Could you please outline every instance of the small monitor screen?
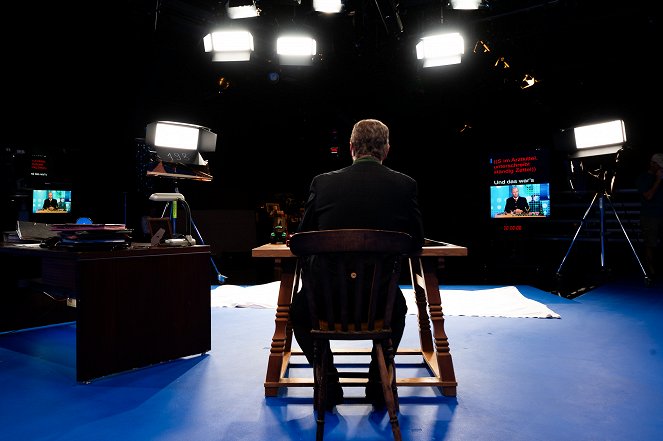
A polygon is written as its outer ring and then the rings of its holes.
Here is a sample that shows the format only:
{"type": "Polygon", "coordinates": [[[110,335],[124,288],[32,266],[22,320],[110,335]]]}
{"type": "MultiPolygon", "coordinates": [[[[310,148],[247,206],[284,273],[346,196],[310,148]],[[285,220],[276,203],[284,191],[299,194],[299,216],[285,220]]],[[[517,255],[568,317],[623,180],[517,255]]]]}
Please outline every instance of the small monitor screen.
{"type": "Polygon", "coordinates": [[[52,214],[59,213],[64,214],[71,213],[71,190],[47,189],[36,189],[32,191],[32,214],[52,214]]]}
{"type": "Polygon", "coordinates": [[[550,217],[550,204],[549,183],[532,183],[534,184],[512,185],[499,185],[490,187],[491,217],[497,217],[508,216],[506,204],[508,199],[513,196],[513,188],[518,188],[518,196],[523,198],[527,202],[525,205],[526,209],[522,210],[522,216],[541,217],[550,217]]]}

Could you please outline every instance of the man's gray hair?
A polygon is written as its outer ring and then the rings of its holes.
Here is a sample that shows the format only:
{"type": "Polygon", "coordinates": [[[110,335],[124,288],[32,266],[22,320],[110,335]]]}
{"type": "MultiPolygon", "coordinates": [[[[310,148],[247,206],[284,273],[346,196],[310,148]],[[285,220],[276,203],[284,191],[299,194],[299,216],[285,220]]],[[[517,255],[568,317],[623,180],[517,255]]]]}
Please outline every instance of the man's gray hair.
{"type": "Polygon", "coordinates": [[[385,124],[378,120],[374,119],[365,119],[357,122],[354,126],[351,134],[350,141],[354,148],[356,156],[360,157],[369,155],[373,156],[381,161],[385,159],[389,143],[389,129],[385,124]]]}

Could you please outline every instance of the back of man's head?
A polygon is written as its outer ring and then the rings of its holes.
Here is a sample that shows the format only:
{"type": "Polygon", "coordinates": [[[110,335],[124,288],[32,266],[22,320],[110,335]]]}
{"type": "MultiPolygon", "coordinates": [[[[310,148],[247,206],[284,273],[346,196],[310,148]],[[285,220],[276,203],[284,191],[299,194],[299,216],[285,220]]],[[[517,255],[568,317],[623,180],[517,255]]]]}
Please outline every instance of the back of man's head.
{"type": "Polygon", "coordinates": [[[350,141],[355,150],[355,155],[359,157],[366,156],[373,156],[381,161],[385,159],[389,144],[389,130],[387,126],[379,120],[373,119],[365,119],[357,122],[354,126],[351,134],[350,141]]]}

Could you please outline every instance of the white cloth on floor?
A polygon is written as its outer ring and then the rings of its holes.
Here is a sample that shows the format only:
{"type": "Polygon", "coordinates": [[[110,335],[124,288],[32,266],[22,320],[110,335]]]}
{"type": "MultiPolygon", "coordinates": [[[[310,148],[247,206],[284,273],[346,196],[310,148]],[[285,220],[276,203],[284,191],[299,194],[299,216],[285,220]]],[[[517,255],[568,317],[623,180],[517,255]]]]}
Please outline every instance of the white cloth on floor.
{"type": "MultiPolygon", "coordinates": [[[[444,316],[479,316],[525,318],[562,318],[558,314],[540,302],[524,297],[514,285],[495,288],[471,290],[440,289],[440,295],[444,316]]],[[[261,308],[276,308],[279,288],[279,281],[263,284],[247,286],[233,285],[222,285],[213,287],[211,295],[211,307],[261,308]]],[[[417,310],[415,301],[414,290],[410,288],[402,288],[408,305],[408,314],[416,314],[417,310]]]]}

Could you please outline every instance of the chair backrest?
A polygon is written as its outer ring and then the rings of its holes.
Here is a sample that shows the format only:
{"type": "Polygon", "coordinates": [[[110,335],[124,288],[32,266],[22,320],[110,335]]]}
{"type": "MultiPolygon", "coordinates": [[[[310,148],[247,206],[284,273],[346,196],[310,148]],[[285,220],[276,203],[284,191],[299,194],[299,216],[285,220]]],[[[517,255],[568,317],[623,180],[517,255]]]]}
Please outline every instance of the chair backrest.
{"type": "Polygon", "coordinates": [[[390,329],[391,318],[399,281],[403,260],[413,249],[413,242],[410,234],[394,231],[362,229],[339,229],[296,233],[289,240],[290,251],[298,257],[298,270],[295,289],[299,289],[300,281],[308,299],[313,331],[337,333],[378,332],[390,329]]]}

